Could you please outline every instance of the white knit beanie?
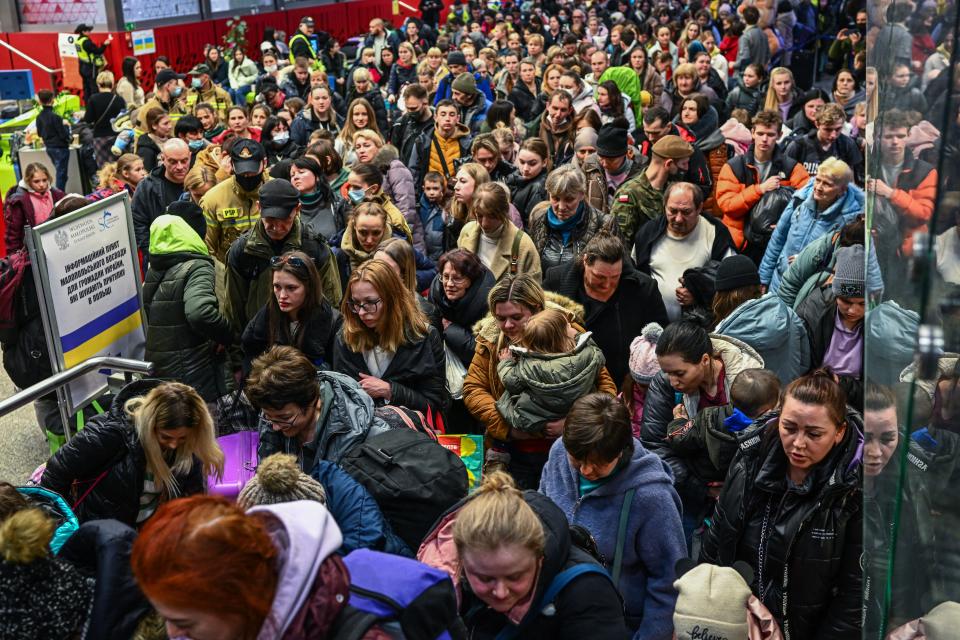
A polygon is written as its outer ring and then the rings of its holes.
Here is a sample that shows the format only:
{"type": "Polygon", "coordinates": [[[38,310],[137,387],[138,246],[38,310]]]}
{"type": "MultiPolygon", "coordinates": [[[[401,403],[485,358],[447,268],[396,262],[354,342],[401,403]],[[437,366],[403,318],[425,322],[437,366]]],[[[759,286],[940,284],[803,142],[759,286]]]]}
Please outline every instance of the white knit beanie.
{"type": "Polygon", "coordinates": [[[751,595],[751,590],[742,576],[736,569],[701,563],[673,582],[678,594],[673,620],[677,640],[691,640],[707,638],[714,640],[748,640],[748,624],[747,603],[751,595]]]}
{"type": "Polygon", "coordinates": [[[663,329],[658,323],[650,323],[643,327],[641,334],[632,341],[630,347],[629,366],[630,372],[635,382],[648,385],[661,369],[656,356],[656,346],[663,329]]]}

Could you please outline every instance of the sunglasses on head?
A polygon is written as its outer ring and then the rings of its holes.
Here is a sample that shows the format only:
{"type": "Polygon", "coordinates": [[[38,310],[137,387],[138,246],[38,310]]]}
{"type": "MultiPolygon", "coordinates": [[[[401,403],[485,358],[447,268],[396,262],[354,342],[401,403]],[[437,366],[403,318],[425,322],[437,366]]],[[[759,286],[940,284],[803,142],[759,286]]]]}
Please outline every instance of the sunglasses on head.
{"type": "Polygon", "coordinates": [[[270,259],[270,264],[272,268],[278,268],[285,264],[289,264],[296,268],[307,268],[306,262],[302,259],[296,256],[272,256],[270,259]]]}

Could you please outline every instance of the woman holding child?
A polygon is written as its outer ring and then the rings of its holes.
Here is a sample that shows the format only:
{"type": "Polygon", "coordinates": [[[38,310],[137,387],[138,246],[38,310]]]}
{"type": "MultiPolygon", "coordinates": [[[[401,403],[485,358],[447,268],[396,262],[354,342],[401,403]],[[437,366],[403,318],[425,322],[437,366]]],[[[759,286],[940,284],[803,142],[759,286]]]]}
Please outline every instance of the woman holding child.
{"type": "MultiPolygon", "coordinates": [[[[466,407],[483,428],[492,445],[487,454],[487,462],[493,467],[506,467],[522,488],[534,489],[539,486],[541,472],[553,440],[562,435],[563,417],[549,421],[537,433],[528,433],[511,425],[497,407],[497,402],[504,393],[504,385],[497,367],[506,356],[510,345],[519,344],[530,318],[548,308],[563,311],[571,318],[570,327],[579,334],[585,333],[582,324],[583,308],[568,299],[554,295],[548,300],[537,280],[530,274],[507,275],[491,289],[488,299],[490,314],[479,323],[476,329],[476,350],[464,381],[463,391],[466,407]]],[[[613,395],[617,394],[616,387],[604,366],[595,377],[596,390],[613,395]]]]}
{"type": "Polygon", "coordinates": [[[749,346],[737,340],[720,336],[710,336],[704,328],[690,321],[674,322],[664,329],[657,342],[656,354],[661,370],[653,379],[646,394],[641,431],[641,441],[645,447],[661,456],[672,468],[677,490],[683,503],[684,528],[688,542],[712,506],[712,499],[708,494],[708,486],[693,474],[689,465],[668,446],[668,425],[674,419],[683,416],[694,419],[700,411],[710,407],[721,407],[730,403],[732,383],[739,373],[747,369],[762,369],[764,364],[760,356],[749,346]]]}

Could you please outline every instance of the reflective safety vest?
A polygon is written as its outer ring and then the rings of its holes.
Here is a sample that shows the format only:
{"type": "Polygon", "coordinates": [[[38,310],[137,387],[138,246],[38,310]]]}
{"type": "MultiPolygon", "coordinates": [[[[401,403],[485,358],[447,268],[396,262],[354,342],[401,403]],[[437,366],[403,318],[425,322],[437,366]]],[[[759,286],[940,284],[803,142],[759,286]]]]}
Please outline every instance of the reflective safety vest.
{"type": "Polygon", "coordinates": [[[91,55],[85,50],[83,45],[91,39],[84,35],[77,39],[75,45],[77,49],[79,61],[95,65],[97,69],[99,69],[106,66],[106,61],[102,55],[96,54],[91,55]]]}
{"type": "Polygon", "coordinates": [[[289,40],[288,47],[290,51],[289,56],[289,60],[290,64],[295,64],[295,57],[293,51],[293,43],[299,39],[305,41],[312,54],[311,58],[317,58],[316,52],[313,47],[312,41],[305,35],[299,31],[289,40]]]}

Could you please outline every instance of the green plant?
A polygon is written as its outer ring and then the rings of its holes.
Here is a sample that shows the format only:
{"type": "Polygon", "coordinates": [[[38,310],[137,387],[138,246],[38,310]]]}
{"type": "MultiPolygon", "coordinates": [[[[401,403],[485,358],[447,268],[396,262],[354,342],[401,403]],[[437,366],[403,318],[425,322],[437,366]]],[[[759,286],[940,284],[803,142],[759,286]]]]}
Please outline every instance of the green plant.
{"type": "Polygon", "coordinates": [[[238,48],[246,53],[248,44],[247,37],[247,23],[238,16],[235,16],[226,22],[227,30],[222,39],[225,51],[224,53],[226,57],[232,56],[234,50],[238,48]]]}

